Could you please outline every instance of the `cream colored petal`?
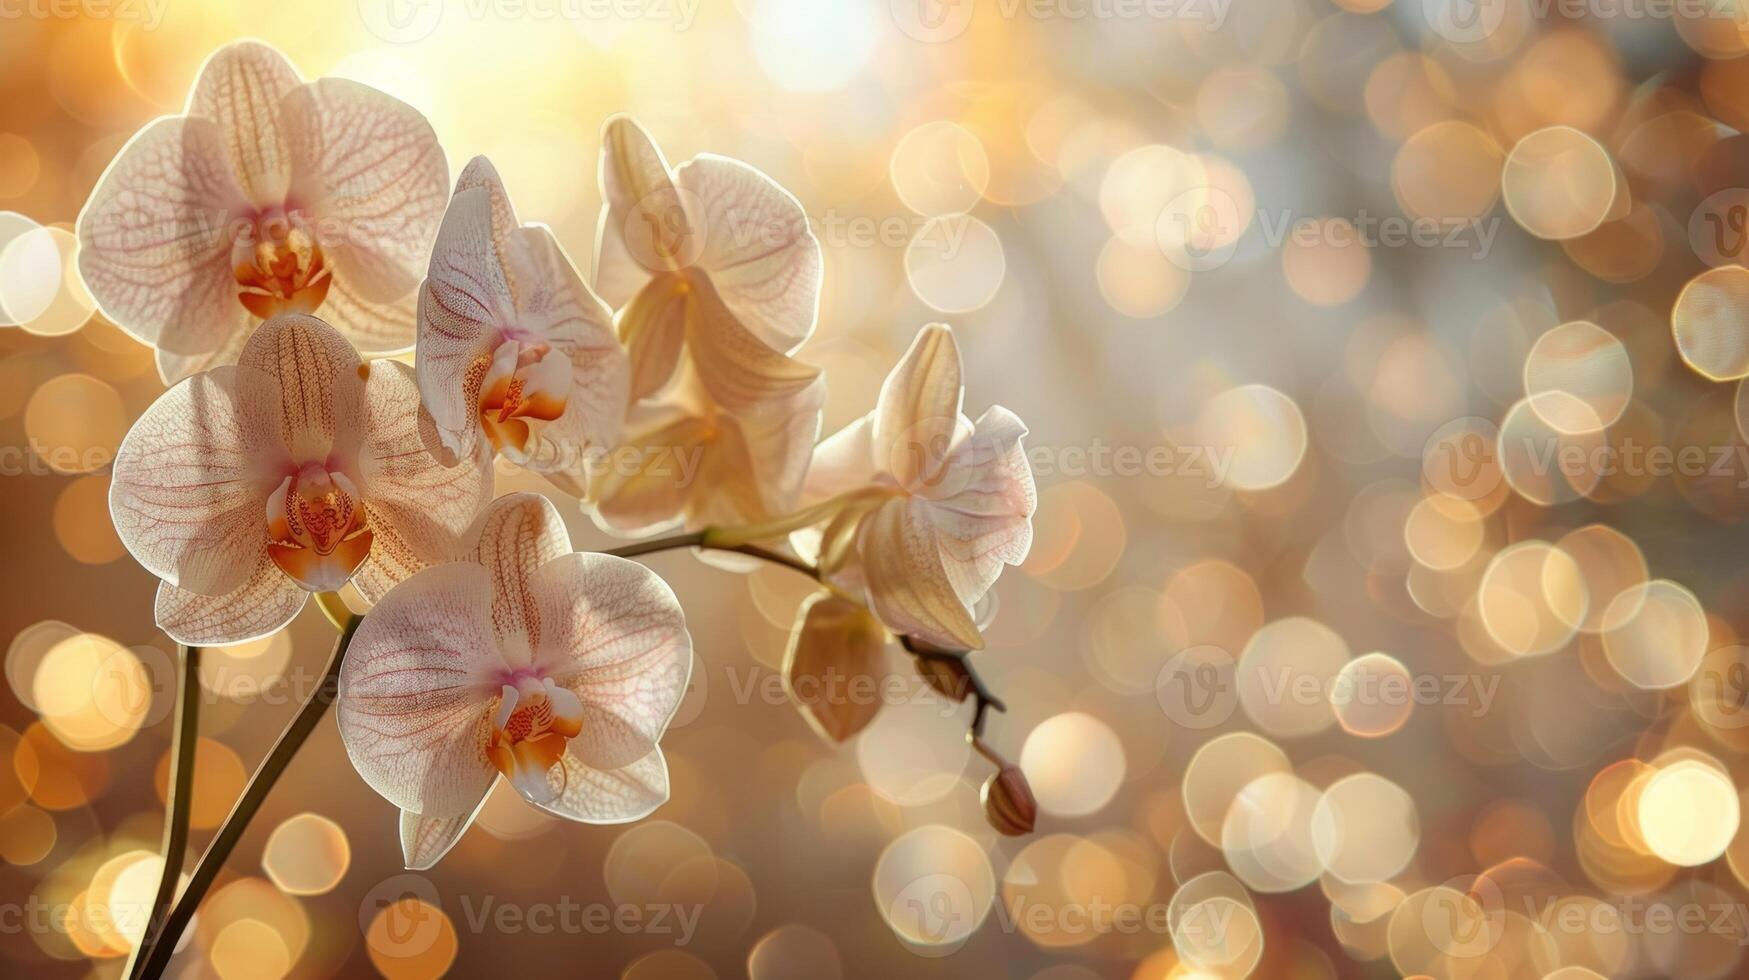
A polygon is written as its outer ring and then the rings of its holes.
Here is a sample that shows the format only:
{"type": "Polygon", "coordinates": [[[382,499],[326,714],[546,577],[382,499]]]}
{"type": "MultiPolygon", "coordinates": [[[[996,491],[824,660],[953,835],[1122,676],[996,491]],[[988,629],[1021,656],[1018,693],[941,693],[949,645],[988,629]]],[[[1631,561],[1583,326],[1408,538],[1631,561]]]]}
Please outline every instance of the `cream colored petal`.
{"type": "Polygon", "coordinates": [[[212,120],[220,126],[237,181],[249,201],[260,208],[283,204],[292,177],[292,157],[281,117],[282,99],[301,85],[301,77],[282,53],[259,41],[243,40],[221,47],[209,57],[199,73],[186,110],[188,116],[212,120]]]}
{"type": "Polygon", "coordinates": [[[570,384],[563,415],[537,432],[537,442],[523,464],[536,471],[565,470],[580,471],[588,453],[610,447],[618,440],[625,418],[630,380],[627,355],[615,336],[610,310],[587,287],[547,226],[530,225],[516,231],[517,250],[532,273],[518,308],[518,327],[562,353],[571,365],[570,384]]]}
{"type": "Polygon", "coordinates": [[[451,850],[473,823],[489,796],[492,784],[488,783],[475,809],[459,815],[444,817],[426,817],[416,812],[401,810],[399,826],[404,865],[408,870],[417,871],[429,870],[451,850]]]}
{"type": "Polygon", "coordinates": [[[1032,540],[1031,518],[1036,508],[1036,489],[1022,442],[1027,430],[1019,418],[998,405],[986,411],[969,437],[963,440],[947,460],[947,477],[938,487],[928,512],[944,557],[944,565],[961,600],[969,606],[978,602],[995,582],[1004,565],[1018,565],[1026,559],[1032,540]]]}
{"type": "Polygon", "coordinates": [[[863,416],[822,441],[814,448],[799,501],[804,506],[824,501],[838,495],[873,485],[878,477],[873,451],[871,416],[863,416]]]}
{"type": "Polygon", "coordinates": [[[428,276],[420,292],[416,357],[418,387],[444,446],[455,454],[470,454],[481,439],[479,417],[480,389],[491,354],[515,316],[509,283],[493,244],[491,197],[483,187],[459,189],[447,210],[433,250],[428,276]]]}
{"type": "Polygon", "coordinates": [[[336,327],[359,350],[372,356],[384,356],[408,352],[414,346],[416,337],[418,290],[413,290],[398,300],[381,302],[370,299],[355,291],[353,280],[335,277],[320,308],[321,316],[336,327]]]}
{"type": "Polygon", "coordinates": [[[361,376],[362,362],[354,349],[336,330],[317,318],[301,314],[285,314],[265,321],[255,330],[239,355],[241,395],[250,401],[250,411],[264,413],[273,419],[277,442],[285,451],[282,463],[301,464],[324,461],[335,454],[346,455],[358,447],[358,428],[363,415],[365,386],[361,376]]]}
{"type": "Polygon", "coordinates": [[[237,587],[266,553],[266,501],[275,480],[263,466],[262,443],[273,435],[264,418],[252,414],[238,384],[239,368],[228,367],[185,380],[162,395],[135,423],[118,448],[111,475],[110,512],[116,532],[131,554],[149,571],[172,585],[203,594],[222,594],[237,587]]]}
{"type": "Polygon", "coordinates": [[[675,274],[663,273],[650,279],[620,311],[617,317],[618,335],[628,353],[630,377],[629,401],[636,402],[657,393],[674,377],[686,339],[690,285],[684,277],[675,274]]]}
{"type": "Polygon", "coordinates": [[[273,634],[289,623],[304,606],[309,594],[280,569],[263,551],[242,581],[229,591],[214,596],[185,591],[167,582],[160,583],[155,605],[156,622],[160,629],[177,642],[194,646],[219,646],[243,643],[273,634]]]}
{"type": "Polygon", "coordinates": [[[427,448],[437,441],[429,415],[422,411],[412,370],[398,361],[373,360],[366,385],[365,441],[359,457],[359,489],[366,506],[374,538],[371,554],[362,566],[370,570],[354,580],[369,599],[378,599],[392,583],[430,564],[445,561],[456,555],[477,517],[492,498],[493,472],[483,453],[460,457],[454,465],[445,465],[427,448]]]}
{"type": "Polygon", "coordinates": [[[593,514],[598,525],[612,533],[645,534],[681,519],[693,490],[701,485],[701,469],[709,452],[710,426],[707,420],[674,406],[646,408],[634,413],[622,444],[604,458],[592,482],[597,505],[593,514]]]}
{"type": "Polygon", "coordinates": [[[432,567],[407,580],[374,607],[358,628],[341,669],[337,710],[339,732],[354,767],[373,789],[400,808],[438,819],[471,814],[498,774],[485,752],[504,663],[498,653],[491,625],[490,576],[484,568],[464,561],[432,567]]]}
{"type": "Polygon", "coordinates": [[[676,180],[694,213],[693,230],[703,241],[693,264],[706,271],[725,303],[758,339],[781,352],[792,352],[812,333],[818,316],[822,263],[821,250],[799,201],[765,174],[741,162],[711,154],[703,154],[677,168],[676,180]]]}
{"type": "Polygon", "coordinates": [[[873,415],[872,441],[875,463],[903,487],[914,492],[939,478],[940,469],[953,447],[963,394],[960,357],[951,329],[941,324],[930,324],[919,331],[905,355],[885,379],[873,415]]]}
{"type": "MultiPolygon", "coordinates": [[[[424,271],[448,195],[448,165],[430,124],[417,110],[373,88],[348,79],[324,78],[293,90],[284,100],[282,116],[294,167],[290,201],[314,219],[316,236],[332,269],[334,284],[362,304],[388,306],[411,302],[424,271]]],[[[357,342],[373,352],[385,346],[378,329],[361,329],[357,342]]],[[[334,324],[345,332],[360,324],[336,315],[334,324]]],[[[394,348],[412,343],[411,332],[386,345],[394,348]]]]}
{"type": "Polygon", "coordinates": [[[939,547],[927,500],[900,498],[889,501],[865,519],[858,540],[858,550],[872,609],[884,625],[896,634],[907,635],[950,649],[979,649],[984,644],[965,602],[959,598],[939,547]]]}
{"type": "Polygon", "coordinates": [[[169,332],[155,352],[155,359],[160,377],[168,385],[215,367],[235,364],[257,323],[255,316],[239,305],[235,320],[221,319],[210,320],[199,332],[185,332],[179,328],[169,332]],[[201,348],[198,352],[180,353],[162,345],[166,344],[187,345],[201,348]]]}
{"type": "Polygon", "coordinates": [[[732,411],[763,410],[802,391],[820,378],[820,369],[790,357],[761,340],[735,317],[708,281],[695,277],[687,294],[687,341],[699,382],[714,402],[732,411]]]}
{"type": "Polygon", "coordinates": [[[685,692],[691,664],[691,642],[679,602],[663,580],[638,562],[600,554],[569,554],[544,565],[535,576],[533,592],[538,603],[541,634],[534,658],[553,682],[575,693],[583,704],[581,731],[566,749],[587,767],[614,770],[639,760],[654,748],[685,692]]]}
{"type": "MultiPolygon", "coordinates": [[[[234,223],[247,205],[235,181],[219,126],[208,120],[161,118],[147,125],[124,146],[99,179],[77,220],[78,269],[101,312],[124,330],[144,343],[170,348],[183,358],[210,355],[252,320],[239,301],[231,264],[234,223]]],[[[188,371],[166,379],[173,382],[194,372],[188,371]]]]}
{"type": "Polygon", "coordinates": [[[497,635],[522,637],[532,649],[538,648],[541,637],[532,582],[542,566],[572,552],[568,531],[555,506],[540,494],[521,492],[498,498],[482,513],[466,555],[468,559],[487,568],[492,578],[492,619],[497,635]]]}
{"type": "Polygon", "coordinates": [[[518,305],[525,285],[518,281],[521,268],[509,258],[521,247],[512,242],[518,233],[520,226],[516,213],[498,172],[485,156],[475,156],[466,166],[456,182],[455,193],[478,190],[488,199],[488,213],[485,226],[490,237],[492,254],[501,257],[505,265],[504,271],[513,297],[512,308],[518,305]]]}
{"type": "Polygon", "coordinates": [[[832,742],[843,742],[859,732],[873,720],[881,706],[880,687],[887,674],[884,630],[862,605],[823,591],[810,597],[799,611],[783,664],[785,688],[813,729],[832,742]]]}
{"type": "Polygon", "coordinates": [[[596,292],[616,310],[626,305],[653,273],[680,269],[698,248],[683,199],[674,183],[671,169],[646,132],[628,116],[615,116],[603,125],[600,177],[603,201],[592,280],[596,292]]]}
{"type": "Polygon", "coordinates": [[[732,429],[739,433],[750,473],[764,503],[765,517],[782,516],[796,508],[814,446],[818,438],[826,385],[822,377],[792,396],[766,406],[760,411],[742,413],[733,417],[732,429]]]}
{"type": "Polygon", "coordinates": [[[569,749],[548,777],[563,787],[551,801],[537,804],[540,808],[561,817],[588,824],[613,824],[634,821],[649,815],[669,798],[669,781],[665,761],[659,748],[623,767],[604,769],[591,766],[569,749]]]}

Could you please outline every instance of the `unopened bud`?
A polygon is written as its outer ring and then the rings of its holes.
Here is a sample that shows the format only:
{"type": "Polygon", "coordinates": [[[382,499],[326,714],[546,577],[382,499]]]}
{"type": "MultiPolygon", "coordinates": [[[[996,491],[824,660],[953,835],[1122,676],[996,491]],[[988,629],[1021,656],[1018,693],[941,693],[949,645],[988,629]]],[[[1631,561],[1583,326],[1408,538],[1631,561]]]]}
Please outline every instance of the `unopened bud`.
{"type": "Polygon", "coordinates": [[[991,775],[983,784],[981,795],[987,820],[994,829],[1005,836],[1023,836],[1033,831],[1037,815],[1037,805],[1026,778],[1018,766],[1009,763],[991,775]]]}
{"type": "Polygon", "coordinates": [[[924,655],[914,657],[918,674],[932,689],[952,701],[963,702],[972,690],[971,677],[965,665],[959,658],[947,655],[924,655]]]}

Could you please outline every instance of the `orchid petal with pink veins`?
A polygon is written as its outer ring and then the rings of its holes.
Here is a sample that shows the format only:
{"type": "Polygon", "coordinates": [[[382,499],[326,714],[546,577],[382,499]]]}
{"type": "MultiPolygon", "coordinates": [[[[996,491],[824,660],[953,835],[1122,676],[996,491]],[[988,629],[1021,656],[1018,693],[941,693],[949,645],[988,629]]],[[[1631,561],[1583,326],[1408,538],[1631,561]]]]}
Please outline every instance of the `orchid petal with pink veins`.
{"type": "Polygon", "coordinates": [[[286,57],[261,42],[241,41],[217,50],[200,71],[183,115],[153,121],[124,146],[102,176],[78,219],[79,269],[101,311],[129,333],[156,347],[160,374],[170,383],[239,356],[251,325],[284,313],[320,313],[351,340],[373,353],[406,348],[413,341],[418,281],[445,199],[448,167],[429,125],[414,109],[358,83],[332,78],[305,84],[286,57]]]}
{"type": "Polygon", "coordinates": [[[691,216],[693,230],[702,240],[692,264],[704,271],[730,310],[763,343],[783,353],[791,353],[810,336],[817,322],[823,255],[799,201],[764,173],[739,161],[712,154],[702,154],[677,168],[676,182],[688,204],[698,212],[691,216]]]}
{"type": "Polygon", "coordinates": [[[333,306],[323,310],[334,326],[366,352],[388,352],[412,345],[416,290],[447,200],[448,168],[432,127],[417,110],[373,88],[345,79],[325,78],[291,91],[280,108],[294,164],[290,197],[309,213],[318,230],[317,240],[331,263],[333,306]]]}
{"type": "Polygon", "coordinates": [[[281,100],[303,83],[295,67],[278,50],[258,41],[244,40],[220,48],[208,58],[198,75],[185,112],[188,117],[212,120],[220,125],[236,176],[250,202],[258,207],[283,201],[292,177],[291,154],[280,116],[281,100]]]}
{"type": "Polygon", "coordinates": [[[218,646],[243,643],[273,634],[290,622],[305,606],[309,593],[286,574],[263,552],[248,571],[242,582],[227,592],[215,595],[205,595],[179,588],[167,582],[160,582],[155,604],[155,617],[158,627],[177,642],[195,646],[218,646]]]}
{"type": "Polygon", "coordinates": [[[308,591],[332,591],[353,578],[370,599],[427,565],[449,559],[491,493],[491,471],[479,457],[445,468],[424,447],[435,439],[407,367],[390,361],[367,365],[334,329],[312,317],[290,313],[267,320],[253,334],[236,363],[192,377],[169,390],[136,422],[117,454],[111,486],[111,514],[125,547],[165,583],[158,600],[159,620],[174,637],[202,645],[236,644],[272,631],[295,615],[308,591]]]}
{"type": "Polygon", "coordinates": [[[238,301],[232,272],[232,224],[248,205],[233,173],[220,127],[210,120],[167,117],[149,123],[126,144],[100,178],[77,220],[78,270],[102,313],[140,341],[195,361],[178,367],[176,378],[188,376],[251,318],[238,301]]]}
{"type": "Polygon", "coordinates": [[[243,388],[252,378],[237,367],[226,367],[183,381],[163,394],[136,422],[118,448],[111,477],[110,512],[117,533],[135,559],[164,582],[201,594],[220,594],[238,587],[267,552],[262,507],[274,479],[259,455],[275,434],[267,416],[251,409],[243,388]]]}
{"type": "Polygon", "coordinates": [[[551,800],[538,804],[540,808],[561,817],[582,823],[602,825],[630,822],[646,817],[668,800],[670,791],[668,772],[661,749],[655,748],[637,761],[612,769],[595,768],[583,762],[575,752],[568,752],[561,760],[561,767],[551,777],[561,788],[551,800]]]}
{"type": "Polygon", "coordinates": [[[490,795],[490,790],[472,812],[446,817],[427,817],[415,812],[402,810],[400,822],[400,834],[405,868],[414,871],[429,870],[453,848],[477,817],[490,795]]]}
{"type": "Polygon", "coordinates": [[[410,866],[428,866],[455,842],[497,773],[530,802],[572,819],[608,823],[641,816],[667,798],[666,771],[656,745],[684,692],[692,650],[679,605],[665,583],[642,565],[606,555],[572,553],[559,512],[542,496],[522,492],[493,501],[470,534],[462,559],[421,571],[386,595],[359,629],[341,673],[341,734],[359,771],[375,790],[402,808],[403,847],[410,866]]]}
{"type": "Polygon", "coordinates": [[[627,399],[627,360],[613,332],[610,312],[587,287],[548,229],[534,225],[518,227],[509,199],[489,162],[477,157],[465,170],[443,221],[420,300],[419,382],[446,450],[467,453],[484,439],[497,451],[537,472],[582,473],[589,454],[617,439],[627,399]]]}
{"type": "Polygon", "coordinates": [[[429,415],[421,411],[418,388],[411,368],[399,362],[378,359],[371,364],[364,386],[365,442],[358,455],[359,486],[376,540],[355,581],[363,595],[375,601],[395,584],[426,566],[448,560],[493,495],[493,476],[489,462],[480,454],[460,458],[452,465],[445,465],[426,448],[437,440],[429,415]]]}
{"type": "Polygon", "coordinates": [[[731,311],[708,280],[691,281],[688,293],[688,343],[699,382],[715,403],[732,413],[766,409],[786,398],[793,397],[817,380],[821,370],[785,355],[748,330],[731,311]]]}
{"type": "Polygon", "coordinates": [[[353,766],[373,789],[396,805],[429,818],[448,818],[473,813],[498,775],[486,753],[504,663],[491,622],[491,577],[485,568],[460,561],[426,569],[400,585],[375,606],[357,630],[341,669],[337,723],[353,766]]]}
{"type": "Polygon", "coordinates": [[[543,632],[534,657],[554,683],[578,696],[583,710],[582,729],[567,748],[578,760],[595,769],[617,769],[637,761],[653,749],[683,697],[691,665],[691,644],[679,603],[665,582],[638,562],[599,554],[571,554],[541,567],[533,583],[543,632]]]}

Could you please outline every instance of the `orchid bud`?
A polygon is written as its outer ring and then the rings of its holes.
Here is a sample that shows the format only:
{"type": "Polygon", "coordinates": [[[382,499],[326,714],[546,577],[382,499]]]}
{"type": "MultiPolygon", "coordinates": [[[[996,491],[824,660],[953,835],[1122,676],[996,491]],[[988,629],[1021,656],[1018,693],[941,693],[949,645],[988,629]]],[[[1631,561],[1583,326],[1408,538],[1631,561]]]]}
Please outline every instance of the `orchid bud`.
{"type": "Polygon", "coordinates": [[[917,656],[915,661],[918,674],[932,689],[952,701],[963,702],[972,690],[970,673],[961,659],[950,656],[917,656]]]}
{"type": "Polygon", "coordinates": [[[1037,815],[1037,804],[1025,776],[1017,765],[1006,764],[984,782],[981,793],[986,818],[992,827],[1005,836],[1023,836],[1033,831],[1037,815]]]}

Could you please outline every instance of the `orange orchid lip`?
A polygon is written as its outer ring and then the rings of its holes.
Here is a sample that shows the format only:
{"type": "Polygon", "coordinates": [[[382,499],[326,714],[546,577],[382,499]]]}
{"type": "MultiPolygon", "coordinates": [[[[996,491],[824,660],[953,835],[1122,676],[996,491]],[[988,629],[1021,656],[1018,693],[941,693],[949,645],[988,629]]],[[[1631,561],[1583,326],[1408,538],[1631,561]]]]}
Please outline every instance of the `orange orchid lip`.
{"type": "Polygon", "coordinates": [[[572,365],[564,355],[544,342],[504,339],[493,352],[480,386],[479,415],[482,427],[497,452],[525,453],[538,424],[558,419],[564,413],[571,384],[572,365]]]}
{"type": "Polygon", "coordinates": [[[581,732],[583,707],[577,695],[549,680],[524,675],[504,684],[485,751],[495,768],[507,778],[522,795],[534,802],[549,802],[564,792],[563,778],[555,785],[548,775],[562,759],[567,742],[581,732]]]}
{"type": "Polygon", "coordinates": [[[268,554],[288,576],[312,591],[331,591],[340,588],[369,554],[373,538],[366,512],[355,486],[343,473],[331,472],[315,463],[284,479],[267,503],[268,554]]]}
{"type": "Polygon", "coordinates": [[[332,281],[323,250],[307,230],[298,212],[284,214],[276,211],[262,214],[253,222],[253,235],[240,236],[233,249],[233,274],[239,286],[238,300],[253,314],[264,319],[283,313],[317,311],[326,296],[332,281]]]}

